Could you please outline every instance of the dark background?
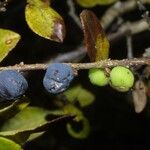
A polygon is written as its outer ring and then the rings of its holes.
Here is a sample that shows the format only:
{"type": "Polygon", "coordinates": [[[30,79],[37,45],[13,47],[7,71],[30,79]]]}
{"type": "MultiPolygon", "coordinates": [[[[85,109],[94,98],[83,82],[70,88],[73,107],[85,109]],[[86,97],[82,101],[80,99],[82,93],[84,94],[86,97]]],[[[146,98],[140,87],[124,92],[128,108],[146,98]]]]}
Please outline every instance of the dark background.
{"type": "MultiPolygon", "coordinates": [[[[43,135],[37,139],[24,145],[24,150],[78,150],[84,149],[89,150],[114,150],[150,150],[150,112],[149,103],[141,114],[135,114],[132,102],[131,92],[125,93],[120,93],[106,86],[102,88],[91,85],[88,80],[87,71],[80,71],[78,76],[72,84],[79,82],[86,88],[88,89],[96,95],[96,102],[84,110],[87,117],[89,118],[91,126],[91,135],[85,140],[77,140],[68,135],[65,129],[65,122],[63,122],[50,126],[48,131],[43,135]]],[[[78,27],[72,18],[68,14],[68,7],[65,0],[56,0],[52,2],[52,7],[59,12],[65,21],[67,33],[64,43],[62,44],[50,41],[38,36],[29,29],[25,21],[24,12],[26,1],[24,0],[13,0],[8,6],[6,12],[0,12],[0,28],[10,29],[19,33],[22,38],[17,46],[1,64],[0,66],[13,65],[22,61],[25,63],[42,63],[49,60],[58,54],[68,52],[76,49],[83,39],[83,32],[78,27]]],[[[27,93],[28,96],[31,100],[31,105],[49,108],[51,107],[52,96],[47,95],[42,85],[43,71],[35,71],[33,72],[28,72],[29,89],[27,93]]],[[[149,39],[150,35],[148,31],[141,33],[133,36],[133,49],[135,57],[140,57],[144,51],[150,44],[149,39]]],[[[110,58],[117,59],[126,58],[127,54],[126,47],[126,39],[124,38],[110,46],[110,58]]],[[[133,11],[122,16],[125,21],[132,21],[140,19],[141,15],[138,9],[133,11]]],[[[98,6],[91,9],[95,12],[98,17],[102,16],[105,11],[109,6],[98,6]]],[[[83,8],[75,5],[77,15],[81,12],[83,8]]],[[[86,62],[90,62],[87,56],[81,61],[86,62]]],[[[149,9],[149,6],[145,6],[149,9]]]]}

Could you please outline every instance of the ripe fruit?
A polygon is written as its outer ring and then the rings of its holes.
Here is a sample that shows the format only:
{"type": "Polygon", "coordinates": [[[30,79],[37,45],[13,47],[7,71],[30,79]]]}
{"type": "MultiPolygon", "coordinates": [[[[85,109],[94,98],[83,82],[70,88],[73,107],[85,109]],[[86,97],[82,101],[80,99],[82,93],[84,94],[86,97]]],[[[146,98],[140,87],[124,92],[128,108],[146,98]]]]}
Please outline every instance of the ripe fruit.
{"type": "Polygon", "coordinates": [[[134,76],[133,74],[129,69],[122,66],[118,66],[116,67],[115,67],[111,70],[110,75],[110,82],[111,80],[110,84],[112,87],[119,91],[124,92],[128,91],[133,85],[134,83],[134,76]]]}
{"type": "Polygon", "coordinates": [[[12,100],[13,99],[18,98],[22,95],[24,94],[28,87],[28,84],[26,80],[19,72],[12,70],[4,70],[6,71],[1,71],[0,74],[0,97],[4,99],[12,100]]]}
{"type": "Polygon", "coordinates": [[[102,86],[104,86],[108,84],[109,78],[107,77],[102,69],[90,69],[89,72],[89,78],[91,83],[95,85],[102,86]]]}
{"type": "Polygon", "coordinates": [[[54,94],[62,92],[67,89],[74,77],[74,73],[72,68],[68,65],[60,63],[53,63],[55,64],[50,64],[48,68],[47,69],[46,73],[43,80],[43,84],[45,88],[49,93],[53,93],[54,94]]]}

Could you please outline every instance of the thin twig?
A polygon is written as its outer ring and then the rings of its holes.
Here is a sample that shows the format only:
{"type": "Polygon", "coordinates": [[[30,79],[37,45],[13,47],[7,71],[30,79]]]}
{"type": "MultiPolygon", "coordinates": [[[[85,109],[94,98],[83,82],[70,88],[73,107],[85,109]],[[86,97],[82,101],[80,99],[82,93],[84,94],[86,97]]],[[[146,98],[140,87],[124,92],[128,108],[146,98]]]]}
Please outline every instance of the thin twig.
{"type": "Polygon", "coordinates": [[[150,28],[150,21],[149,12],[145,6],[144,5],[142,1],[140,0],[138,0],[137,3],[139,9],[142,13],[141,17],[146,21],[149,26],[149,30],[150,28]]]}
{"type": "Polygon", "coordinates": [[[127,29],[127,28],[123,30],[118,30],[117,32],[113,33],[107,35],[108,39],[112,45],[113,42],[114,43],[115,43],[123,38],[127,35],[131,33],[130,29],[127,29]]]}
{"type": "Polygon", "coordinates": [[[132,57],[133,59],[133,51],[132,40],[132,36],[131,35],[127,35],[126,38],[127,45],[126,43],[127,47],[127,58],[131,59],[132,57]]]}
{"type": "MultiPolygon", "coordinates": [[[[102,17],[101,19],[101,23],[104,29],[107,29],[111,24],[114,20],[116,18],[130,11],[135,9],[136,7],[137,9],[137,4],[136,0],[130,0],[123,2],[119,1],[115,3],[115,4],[108,9],[102,17]]],[[[143,4],[147,2],[147,0],[141,0],[143,4]]]]}
{"type": "MultiPolygon", "coordinates": [[[[129,22],[124,24],[119,28],[117,32],[113,33],[112,33],[108,35],[107,36],[111,44],[112,44],[120,40],[126,36],[130,34],[131,35],[132,35],[142,32],[146,30],[148,30],[148,26],[146,22],[143,20],[139,20],[141,21],[129,22]]],[[[74,62],[74,60],[80,60],[85,56],[87,51],[86,50],[84,46],[82,45],[79,46],[79,47],[72,51],[67,53],[61,54],[57,56],[52,60],[49,62],[74,62]]]]}
{"type": "Polygon", "coordinates": [[[67,0],[67,4],[69,7],[69,12],[68,12],[70,16],[74,19],[75,22],[81,30],[81,27],[82,29],[81,24],[79,17],[76,15],[75,11],[75,8],[73,0],[67,0]]]}
{"type": "Polygon", "coordinates": [[[86,53],[85,47],[82,45],[84,44],[80,45],[78,46],[80,47],[78,47],[74,50],[70,52],[65,52],[67,53],[60,54],[53,59],[48,62],[48,63],[51,62],[79,62],[80,61],[85,57],[86,53]]]}
{"type": "MultiPolygon", "coordinates": [[[[111,44],[117,42],[126,36],[130,34],[131,35],[137,34],[144,31],[148,30],[149,28],[148,24],[146,23],[144,19],[141,19],[141,20],[133,22],[128,22],[121,25],[117,32],[108,34],[107,36],[111,44]]],[[[76,60],[77,59],[81,56],[83,56],[85,55],[87,51],[86,50],[82,45],[81,48],[78,48],[73,51],[63,54],[58,55],[57,57],[52,60],[52,61],[57,62],[72,62],[72,60],[76,60]]],[[[123,10],[124,8],[124,11],[119,8],[119,11],[126,12],[125,10],[129,10],[131,9],[131,3],[134,3],[134,7],[132,5],[132,8],[137,7],[136,6],[136,2],[134,1],[130,0],[126,2],[125,3],[123,10]],[[128,8],[129,6],[130,8],[128,8]]],[[[75,10],[70,10],[70,15],[74,18],[71,14],[74,13],[72,14],[76,13],[74,12],[75,10]]],[[[108,16],[107,11],[102,18],[105,18],[105,15],[108,16]]],[[[69,4],[73,2],[69,0],[68,1],[69,4]]],[[[146,1],[142,0],[144,4],[146,1]]],[[[79,23],[79,20],[77,19],[78,20],[77,22],[79,23]]],[[[75,17],[77,17],[76,15],[75,17]]],[[[102,22],[103,24],[103,21],[102,22]]],[[[105,25],[104,26],[105,28],[105,25]]]]}
{"type": "Polygon", "coordinates": [[[119,30],[124,30],[122,31],[126,30],[130,30],[131,34],[137,34],[141,32],[145,31],[149,29],[149,24],[148,26],[147,21],[146,23],[144,19],[141,19],[141,20],[133,22],[128,22],[122,25],[119,30]]]}
{"type": "MultiPolygon", "coordinates": [[[[133,59],[114,60],[109,59],[105,60],[102,60],[97,62],[89,63],[66,63],[64,64],[70,65],[73,69],[78,70],[83,69],[100,68],[104,68],[108,67],[106,68],[117,66],[127,66],[128,68],[128,66],[132,67],[130,66],[145,65],[150,65],[150,59],[144,58],[135,58],[133,59]]],[[[26,64],[20,63],[22,64],[18,64],[13,66],[0,67],[0,70],[16,70],[21,71],[38,70],[45,70],[48,66],[50,64],[26,64]]]]}
{"type": "MultiPolygon", "coordinates": [[[[113,44],[116,42],[117,42],[126,36],[130,34],[131,35],[133,35],[144,31],[148,29],[148,25],[147,24],[144,20],[139,20],[141,21],[137,21],[130,23],[128,22],[121,26],[117,32],[109,34],[110,35],[107,35],[108,39],[112,45],[113,44]]],[[[85,56],[87,52],[85,47],[82,45],[79,46],[79,47],[74,50],[67,53],[61,54],[60,54],[53,59],[49,61],[51,62],[74,62],[76,60],[80,60],[85,56]]]]}
{"type": "Polygon", "coordinates": [[[145,31],[149,29],[149,25],[144,21],[144,19],[141,20],[133,22],[129,22],[125,23],[119,28],[117,32],[109,34],[108,37],[108,38],[111,43],[119,40],[123,37],[124,37],[130,34],[131,35],[137,34],[141,32],[145,31]]]}

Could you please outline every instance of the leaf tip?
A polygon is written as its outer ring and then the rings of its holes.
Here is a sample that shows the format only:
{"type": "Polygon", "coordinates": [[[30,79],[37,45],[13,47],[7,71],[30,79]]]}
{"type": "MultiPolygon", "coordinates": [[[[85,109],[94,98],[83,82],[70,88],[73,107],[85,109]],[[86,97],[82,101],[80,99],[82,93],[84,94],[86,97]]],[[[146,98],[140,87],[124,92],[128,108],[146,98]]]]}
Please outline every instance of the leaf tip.
{"type": "Polygon", "coordinates": [[[52,39],[57,42],[61,42],[62,43],[65,37],[66,33],[65,26],[63,21],[59,19],[57,19],[54,24],[54,31],[52,37],[51,35],[51,39],[52,39]]]}

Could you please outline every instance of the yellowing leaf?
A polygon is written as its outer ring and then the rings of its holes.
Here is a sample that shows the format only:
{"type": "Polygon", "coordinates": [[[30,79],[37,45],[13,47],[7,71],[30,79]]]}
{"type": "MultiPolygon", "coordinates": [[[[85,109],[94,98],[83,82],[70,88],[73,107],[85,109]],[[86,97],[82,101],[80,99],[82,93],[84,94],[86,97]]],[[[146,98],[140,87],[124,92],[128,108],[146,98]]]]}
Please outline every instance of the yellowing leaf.
{"type": "Polygon", "coordinates": [[[93,103],[95,98],[93,94],[89,91],[85,89],[80,85],[77,85],[73,87],[68,89],[68,90],[64,92],[65,97],[66,95],[67,100],[71,102],[78,101],[81,107],[85,107],[93,103]]]}
{"type": "Polygon", "coordinates": [[[102,34],[104,33],[99,33],[96,39],[95,47],[97,51],[95,61],[99,61],[103,59],[107,59],[109,56],[109,42],[105,35],[102,34]]]}
{"type": "Polygon", "coordinates": [[[0,149],[3,150],[22,150],[21,146],[14,142],[6,138],[2,137],[0,137],[0,149]]]}
{"type": "Polygon", "coordinates": [[[63,42],[63,40],[65,36],[65,27],[64,22],[61,16],[54,10],[50,7],[49,7],[47,3],[46,3],[41,0],[28,0],[28,4],[26,5],[25,14],[26,19],[27,23],[31,30],[40,36],[41,36],[47,39],[59,42],[63,42]]]}
{"type": "Polygon", "coordinates": [[[84,33],[84,37],[85,45],[87,49],[87,51],[91,61],[96,62],[94,61],[99,61],[105,59],[107,59],[109,55],[109,42],[98,19],[92,11],[87,10],[83,10],[80,15],[80,17],[84,33]]]}
{"type": "Polygon", "coordinates": [[[8,54],[16,45],[20,39],[20,35],[19,34],[9,30],[4,29],[0,29],[0,63],[8,54]]]}
{"type": "Polygon", "coordinates": [[[78,4],[84,7],[93,7],[97,5],[107,5],[112,3],[118,0],[76,0],[78,4]]]}

